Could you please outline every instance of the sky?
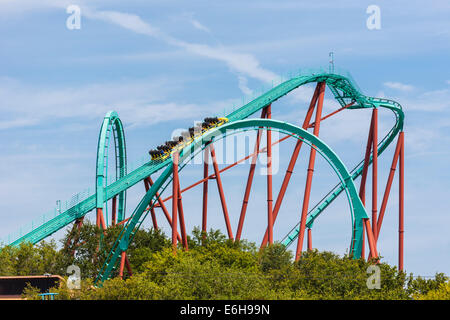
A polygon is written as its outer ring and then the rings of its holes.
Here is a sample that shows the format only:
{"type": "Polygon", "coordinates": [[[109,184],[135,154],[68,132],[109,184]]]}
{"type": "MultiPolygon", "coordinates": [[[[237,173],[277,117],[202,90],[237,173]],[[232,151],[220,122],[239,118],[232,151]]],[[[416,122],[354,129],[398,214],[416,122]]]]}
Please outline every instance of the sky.
{"type": "MultiPolygon", "coordinates": [[[[54,208],[57,200],[66,200],[76,193],[95,186],[95,165],[98,134],[104,115],[110,110],[117,111],[125,127],[129,163],[143,160],[149,150],[169,139],[175,129],[186,128],[205,117],[221,114],[236,107],[299,70],[328,66],[330,52],[334,52],[334,66],[350,73],[364,94],[392,99],[400,103],[405,111],[405,270],[416,275],[431,276],[438,272],[450,273],[450,178],[450,3],[446,1],[250,1],[128,1],[0,0],[0,176],[0,238],[54,208]],[[379,8],[379,28],[369,28],[372,4],[379,8]],[[69,5],[80,7],[80,28],[69,28],[74,22],[69,5]]],[[[363,156],[370,120],[370,110],[345,111],[323,122],[319,136],[331,146],[348,167],[352,168],[363,156]]],[[[350,229],[348,204],[342,196],[316,222],[313,229],[313,247],[343,254],[348,248],[350,229]]],[[[279,240],[299,221],[309,149],[303,149],[274,230],[275,240],[279,240]]],[[[258,173],[253,187],[243,237],[259,243],[264,228],[266,207],[265,175],[258,173]]],[[[394,183],[378,246],[384,261],[397,265],[398,225],[398,182],[394,183]]],[[[314,86],[304,86],[273,104],[273,118],[301,125],[314,86]]],[[[223,174],[223,181],[234,233],[237,224],[249,163],[223,174]]],[[[338,182],[336,177],[323,159],[318,159],[313,181],[311,204],[318,200],[338,182]]],[[[201,224],[201,188],[182,194],[188,231],[201,224]]],[[[275,149],[274,198],[278,192],[294,143],[290,140],[275,149]]],[[[225,230],[218,194],[211,179],[209,227],[225,230]]],[[[393,144],[380,158],[378,201],[380,205],[394,148],[393,144]]],[[[182,187],[201,179],[201,165],[189,165],[181,174],[182,187]]],[[[378,136],[384,136],[394,124],[392,113],[381,110],[378,136]]],[[[132,211],[144,193],[144,186],[139,184],[128,192],[128,215],[132,211]]],[[[334,111],[338,106],[327,91],[323,112],[334,111]]],[[[224,144],[217,144],[219,158],[224,158],[224,144]]],[[[169,234],[160,212],[162,228],[169,234]]]]}

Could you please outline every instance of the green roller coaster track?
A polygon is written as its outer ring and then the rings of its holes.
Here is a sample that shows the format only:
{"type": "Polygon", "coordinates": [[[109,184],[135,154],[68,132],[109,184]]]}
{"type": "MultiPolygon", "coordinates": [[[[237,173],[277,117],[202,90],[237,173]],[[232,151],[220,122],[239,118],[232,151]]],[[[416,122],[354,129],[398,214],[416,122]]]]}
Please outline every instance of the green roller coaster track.
{"type": "MultiPolygon", "coordinates": [[[[126,174],[125,142],[121,125],[116,114],[112,113],[109,115],[117,120],[109,119],[107,127],[113,127],[116,143],[116,168],[120,168],[117,180],[106,186],[105,179],[106,166],[99,166],[106,154],[99,151],[97,163],[97,186],[104,190],[99,197],[98,192],[72,204],[67,209],[57,213],[48,221],[32,226],[31,231],[19,235],[5,242],[11,245],[17,245],[23,242],[37,243],[85,215],[106,201],[116,196],[125,195],[126,190],[147,177],[161,170],[165,169],[140,203],[122,231],[129,230],[127,226],[132,222],[138,209],[144,207],[147,197],[153,192],[157,191],[161,194],[170,182],[169,178],[172,168],[172,162],[170,158],[163,161],[159,160],[151,160],[126,174]]],[[[369,97],[362,94],[349,76],[335,73],[319,72],[294,76],[278,85],[234,111],[225,116],[230,120],[224,127],[239,129],[235,123],[251,125],[242,121],[290,92],[303,85],[316,82],[325,82],[330,89],[336,99],[342,107],[354,102],[348,109],[383,108],[391,110],[395,116],[395,124],[386,135],[378,144],[378,155],[382,154],[403,128],[404,114],[399,103],[391,100],[369,97]]],[[[307,227],[312,227],[313,223],[328,206],[345,190],[348,196],[352,197],[352,183],[346,182],[354,180],[362,174],[364,161],[363,160],[348,173],[352,179],[345,180],[345,171],[341,171],[340,182],[320,201],[308,213],[307,227]]],[[[352,236],[353,249],[356,257],[360,249],[358,231],[360,227],[358,221],[364,214],[354,211],[351,218],[358,222],[353,225],[357,233],[352,236]]],[[[297,224],[282,241],[288,247],[298,235],[299,229],[297,224]]],[[[300,136],[303,132],[298,132],[298,127],[286,123],[272,122],[273,126],[282,124],[287,127],[278,129],[282,131],[289,127],[288,133],[300,136]]],[[[99,141],[99,150],[105,150],[108,143],[101,135],[99,141]]],[[[320,151],[326,158],[331,155],[322,150],[329,148],[322,142],[318,140],[312,144],[322,143],[325,147],[320,151]]],[[[126,241],[119,241],[121,249],[127,245],[126,241]]],[[[339,159],[334,159],[338,162],[332,162],[334,166],[339,167],[339,159]]],[[[350,208],[358,208],[359,204],[352,203],[350,208]]],[[[106,279],[107,275],[103,272],[99,278],[106,279]]],[[[106,265],[112,270],[114,263],[106,265]]],[[[142,221],[135,221],[138,228],[142,221]]],[[[118,252],[113,250],[113,256],[118,252]]],[[[125,207],[124,200],[122,213],[125,207]]],[[[373,162],[371,156],[369,162],[373,162]]],[[[106,131],[104,137],[108,136],[106,131]]]]}
{"type": "MultiPolygon", "coordinates": [[[[231,133],[234,134],[236,130],[252,128],[256,130],[263,128],[275,130],[301,140],[315,149],[324,157],[339,177],[340,184],[346,191],[352,215],[352,225],[354,229],[352,233],[352,251],[357,259],[361,254],[363,225],[363,219],[368,217],[356,190],[352,177],[343,163],[335,153],[322,141],[311,133],[299,127],[280,121],[265,119],[250,119],[232,122],[207,132],[181,151],[179,162],[181,165],[179,171],[184,167],[183,163],[185,159],[190,159],[197,153],[203,149],[209,142],[218,140],[231,133]]],[[[157,199],[156,193],[161,189],[165,190],[164,183],[167,187],[167,181],[171,177],[173,168],[173,160],[170,158],[164,162],[168,162],[167,168],[158,178],[141,201],[120,233],[96,281],[103,281],[108,278],[114,269],[118,258],[122,251],[126,251],[134,235],[144,220],[148,212],[148,207],[152,208],[157,199]]]]}
{"type": "MultiPolygon", "coordinates": [[[[125,137],[123,126],[118,114],[114,111],[110,111],[106,115],[102,124],[98,141],[96,173],[96,208],[104,208],[105,214],[107,209],[106,202],[107,187],[108,150],[112,131],[115,147],[115,160],[116,172],[115,176],[116,180],[123,178],[126,174],[126,167],[127,163],[125,137]]],[[[126,190],[122,190],[118,195],[118,222],[123,221],[125,217],[126,199],[126,190]]],[[[106,220],[109,215],[106,214],[106,220]]]]}

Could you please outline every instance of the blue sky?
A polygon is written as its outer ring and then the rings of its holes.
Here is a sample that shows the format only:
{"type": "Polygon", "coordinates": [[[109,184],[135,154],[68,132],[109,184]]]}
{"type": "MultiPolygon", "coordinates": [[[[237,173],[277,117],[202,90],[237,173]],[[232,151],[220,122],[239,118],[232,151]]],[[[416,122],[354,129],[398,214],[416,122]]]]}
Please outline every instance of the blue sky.
{"type": "MultiPolygon", "coordinates": [[[[174,129],[187,127],[206,116],[218,114],[240,104],[243,96],[256,93],[284,74],[303,68],[327,66],[329,51],[334,52],[336,67],[348,70],[364,93],[371,96],[391,98],[402,104],[406,114],[406,149],[405,266],[408,271],[427,276],[439,271],[450,274],[449,200],[450,180],[450,71],[450,4],[446,1],[319,1],[126,1],[40,1],[0,0],[0,137],[2,149],[0,156],[0,214],[2,221],[0,236],[4,236],[54,207],[56,199],[63,200],[88,187],[94,187],[95,157],[98,133],[104,113],[112,109],[117,111],[125,125],[129,162],[147,155],[148,150],[168,139],[174,129]],[[81,30],[68,30],[66,9],[71,3],[81,7],[81,30]],[[381,30],[368,30],[366,8],[374,3],[381,9],[381,30]]],[[[351,110],[324,122],[320,136],[329,143],[350,168],[362,158],[371,113],[351,110]]],[[[314,247],[345,253],[349,239],[349,219],[345,199],[339,199],[314,227],[314,247]]],[[[307,160],[305,149],[294,176],[295,186],[288,190],[286,202],[275,229],[275,238],[279,239],[298,221],[307,160]]],[[[307,87],[295,92],[273,105],[273,118],[300,124],[313,88],[307,87]]],[[[397,230],[397,195],[395,190],[390,199],[379,245],[381,253],[389,263],[396,264],[397,230]]],[[[258,213],[264,213],[265,177],[261,176],[253,189],[244,236],[258,243],[264,221],[258,213]]],[[[235,230],[248,168],[243,165],[223,177],[233,226],[235,230]]],[[[312,203],[334,186],[336,179],[323,161],[318,160],[313,186],[312,203]]],[[[190,215],[188,229],[200,224],[199,190],[184,196],[186,210],[190,215]]],[[[274,195],[278,190],[293,144],[280,145],[279,173],[274,177],[274,195]]],[[[393,152],[392,146],[380,160],[379,200],[380,204],[393,152]]],[[[211,192],[211,226],[225,230],[216,191],[211,192]]],[[[201,166],[187,168],[181,184],[186,185],[201,177],[201,166]]],[[[133,208],[143,194],[144,186],[138,185],[129,192],[129,209],[133,208]]],[[[390,113],[380,113],[380,137],[389,130],[393,120],[390,113]]],[[[330,112],[337,106],[328,93],[324,108],[330,112]]]]}

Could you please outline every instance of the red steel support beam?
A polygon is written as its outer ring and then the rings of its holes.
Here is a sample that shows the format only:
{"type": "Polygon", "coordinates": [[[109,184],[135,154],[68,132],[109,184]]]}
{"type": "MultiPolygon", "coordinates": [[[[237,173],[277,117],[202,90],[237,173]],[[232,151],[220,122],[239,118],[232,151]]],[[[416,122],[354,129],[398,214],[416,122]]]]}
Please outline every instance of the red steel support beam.
{"type": "Polygon", "coordinates": [[[404,138],[404,132],[400,132],[401,142],[401,148],[399,158],[399,258],[398,269],[403,272],[404,264],[403,256],[404,252],[404,149],[405,145],[404,138]]]}
{"type": "Polygon", "coordinates": [[[121,258],[119,270],[119,276],[122,280],[123,278],[123,273],[125,265],[127,267],[127,271],[129,276],[132,276],[132,273],[131,266],[126,253],[124,250],[121,254],[121,258]]]}
{"type": "Polygon", "coordinates": [[[403,136],[399,135],[391,166],[390,172],[388,178],[385,191],[384,194],[383,199],[378,218],[377,225],[377,241],[379,236],[383,220],[387,205],[388,200],[390,193],[391,188],[398,160],[402,145],[402,137],[403,136]]]}
{"type": "MultiPolygon", "coordinates": [[[[366,205],[365,203],[365,199],[366,183],[369,164],[371,151],[372,147],[373,129],[373,120],[374,118],[372,113],[371,121],[366,148],[363,170],[360,185],[359,196],[364,206],[366,205]]],[[[365,228],[363,228],[363,232],[362,247],[361,255],[364,259],[365,255],[365,228]]]]}
{"type": "MultiPolygon", "coordinates": [[[[316,151],[312,146],[310,153],[306,184],[305,189],[300,223],[300,227],[297,245],[295,260],[298,261],[300,257],[303,245],[304,235],[306,225],[306,221],[310,197],[312,180],[315,162],[316,151]]],[[[323,104],[325,89],[325,81],[320,83],[319,95],[317,103],[315,124],[313,134],[318,137],[320,126],[320,122],[323,104]]]]}
{"type": "Polygon", "coordinates": [[[182,239],[182,244],[185,250],[188,250],[187,236],[186,231],[184,216],[183,208],[182,203],[182,199],[180,189],[180,184],[178,184],[178,212],[179,216],[181,233],[182,239]]]}
{"type": "Polygon", "coordinates": [[[373,126],[372,149],[373,158],[372,165],[372,222],[373,234],[376,242],[378,237],[377,234],[377,189],[378,157],[378,109],[374,107],[373,112],[373,126]]]}
{"type": "MultiPolygon", "coordinates": [[[[156,230],[158,230],[158,226],[156,218],[155,210],[154,209],[154,205],[153,207],[151,202],[150,205],[150,209],[152,221],[153,227],[156,230]]],[[[144,185],[147,193],[151,186],[149,180],[149,179],[144,179],[144,185]]]]}
{"type": "Polygon", "coordinates": [[[179,155],[176,151],[173,155],[173,169],[172,192],[172,249],[174,254],[176,254],[177,248],[177,222],[178,200],[179,186],[178,171],[178,167],[179,155]]]}
{"type": "Polygon", "coordinates": [[[112,200],[112,219],[111,223],[113,226],[116,225],[117,221],[116,222],[117,218],[116,216],[117,208],[117,196],[114,196],[112,200]]]}
{"type": "MultiPolygon", "coordinates": [[[[160,197],[158,192],[154,194],[158,200],[157,200],[159,205],[163,211],[164,214],[170,226],[171,228],[172,226],[172,220],[170,216],[170,214],[164,203],[164,202],[160,197]]],[[[153,184],[153,180],[149,177],[148,177],[144,180],[147,180],[150,186],[154,185],[153,184]]],[[[181,238],[179,234],[177,232],[177,238],[181,243],[181,238]]]]}
{"type": "MultiPolygon", "coordinates": [[[[228,170],[252,157],[257,153],[255,152],[227,166],[219,170],[219,173],[222,173],[228,170]]],[[[215,179],[215,174],[211,174],[206,178],[204,178],[185,188],[180,191],[183,193],[193,188],[209,179],[215,179]]],[[[290,135],[286,135],[286,136],[273,143],[272,146],[273,146],[281,142],[286,140],[291,137],[290,135]]],[[[263,147],[265,148],[260,149],[258,153],[262,153],[266,151],[268,147],[263,147]]],[[[172,199],[172,196],[169,196],[161,201],[165,202],[169,200],[172,199]]]]}
{"type": "Polygon", "coordinates": [[[98,228],[103,228],[101,229],[106,230],[106,226],[103,215],[103,209],[101,208],[97,208],[97,211],[96,224],[98,228]]]}
{"type": "Polygon", "coordinates": [[[158,226],[156,216],[156,214],[153,206],[150,210],[151,214],[152,221],[154,230],[158,230],[159,229],[158,226]]]}
{"type": "Polygon", "coordinates": [[[307,231],[307,236],[308,234],[307,241],[308,251],[312,251],[312,232],[311,228],[308,228],[307,231]]]}
{"type": "Polygon", "coordinates": [[[215,149],[212,143],[209,145],[210,149],[211,156],[213,163],[213,167],[215,172],[216,180],[217,185],[221,201],[221,203],[224,215],[228,236],[230,240],[233,240],[233,236],[229,218],[227,207],[223,190],[220,173],[218,166],[216,157],[215,153],[215,149]]]}
{"type": "MultiPolygon", "coordinates": [[[[253,179],[255,170],[257,157],[260,151],[259,149],[262,130],[258,130],[255,145],[254,151],[251,162],[248,177],[242,205],[240,215],[238,226],[236,234],[236,241],[239,241],[241,236],[244,221],[246,212],[253,179]]],[[[267,108],[262,108],[261,118],[265,118],[267,108]]]]}
{"type": "Polygon", "coordinates": [[[125,252],[125,264],[127,268],[127,273],[128,271],[129,276],[132,276],[132,272],[131,265],[129,261],[128,257],[125,252]]]}
{"type": "Polygon", "coordinates": [[[202,217],[202,231],[204,234],[203,238],[204,237],[206,232],[207,232],[207,211],[208,189],[208,180],[209,171],[208,173],[209,167],[209,150],[208,146],[206,146],[204,152],[204,162],[203,179],[204,177],[203,186],[203,196],[202,217]]]}
{"type": "MultiPolygon", "coordinates": [[[[268,237],[269,245],[273,245],[273,217],[272,213],[273,209],[272,186],[272,148],[271,129],[267,128],[266,136],[267,140],[267,154],[266,152],[267,158],[267,203],[268,225],[267,229],[268,231],[268,237]]],[[[266,106],[266,118],[271,120],[271,105],[266,106]]]]}
{"type": "Polygon", "coordinates": [[[363,199],[363,203],[365,206],[365,197],[366,185],[368,170],[373,141],[373,127],[374,117],[372,113],[371,123],[366,147],[366,150],[362,175],[360,186],[360,189],[359,194],[362,201],[363,199]]]}
{"type": "MultiPolygon", "coordinates": [[[[279,211],[288,185],[295,165],[302,145],[304,141],[298,140],[297,141],[287,169],[275,203],[275,205],[272,213],[274,222],[275,222],[279,211]]],[[[306,115],[302,127],[303,129],[307,129],[313,114],[317,100],[319,92],[319,84],[317,84],[306,115]]],[[[268,230],[266,230],[261,246],[261,247],[265,247],[267,243],[268,237],[268,230]]]]}
{"type": "Polygon", "coordinates": [[[79,239],[81,227],[82,227],[84,217],[82,217],[80,218],[75,220],[71,231],[67,240],[65,244],[65,248],[68,248],[71,243],[72,241],[74,249],[72,251],[72,257],[75,253],[75,248],[79,239]],[[70,235],[75,235],[73,236],[75,237],[71,237],[70,235]],[[77,231],[76,235],[73,234],[75,234],[75,231],[77,231]]]}
{"type": "Polygon", "coordinates": [[[121,257],[119,271],[119,276],[122,280],[123,278],[123,273],[125,264],[126,252],[124,251],[121,252],[121,257]]]}
{"type": "MultiPolygon", "coordinates": [[[[346,106],[340,108],[321,118],[320,120],[321,122],[326,119],[336,114],[345,109],[346,109],[354,104],[356,102],[351,102],[351,103],[346,105],[346,106]]],[[[308,126],[308,128],[313,128],[315,124],[315,121],[308,126]]]]}
{"type": "Polygon", "coordinates": [[[367,235],[369,246],[370,251],[369,258],[377,258],[378,256],[377,250],[376,247],[376,243],[372,229],[370,224],[370,220],[371,219],[368,218],[364,219],[364,223],[367,235]]]}

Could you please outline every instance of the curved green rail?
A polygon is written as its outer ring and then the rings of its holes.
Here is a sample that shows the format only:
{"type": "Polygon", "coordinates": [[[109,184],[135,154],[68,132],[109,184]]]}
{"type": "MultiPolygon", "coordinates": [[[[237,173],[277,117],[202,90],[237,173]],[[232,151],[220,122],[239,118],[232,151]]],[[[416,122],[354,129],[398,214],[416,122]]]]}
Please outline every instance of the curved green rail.
{"type": "MultiPolygon", "coordinates": [[[[209,142],[218,140],[229,134],[227,131],[251,128],[258,130],[262,128],[279,131],[301,140],[313,148],[326,159],[337,175],[347,195],[352,215],[352,224],[353,228],[350,252],[357,258],[361,257],[363,223],[363,219],[368,217],[364,207],[359,197],[351,175],[343,163],[330,147],[317,137],[311,133],[299,127],[285,122],[267,119],[249,119],[232,122],[207,132],[203,135],[196,139],[190,145],[185,147],[180,153],[179,163],[182,164],[185,160],[193,157],[195,153],[202,150],[209,142]]],[[[170,162],[166,169],[158,178],[145,195],[122,230],[115,243],[96,281],[102,282],[109,277],[115,268],[120,254],[127,249],[134,235],[145,218],[149,205],[157,200],[156,194],[163,185],[172,174],[173,166],[172,158],[165,160],[170,162]]],[[[183,165],[177,170],[181,172],[183,165]]]]}
{"type": "MultiPolygon", "coordinates": [[[[391,100],[368,97],[361,93],[350,77],[333,73],[319,72],[295,76],[278,85],[236,110],[225,116],[229,119],[231,123],[245,119],[297,88],[305,84],[324,81],[342,107],[354,101],[354,104],[347,109],[376,108],[387,108],[395,114],[395,124],[378,145],[378,155],[383,152],[403,128],[404,115],[401,106],[397,103],[391,100]]],[[[40,224],[33,226],[31,231],[21,234],[6,243],[16,245],[24,241],[35,243],[51,235],[97,207],[97,195],[93,194],[84,199],[77,201],[66,210],[54,215],[51,219],[40,224]]],[[[171,160],[161,161],[149,161],[107,186],[102,199],[108,200],[126,190],[147,177],[165,168],[165,172],[170,171],[171,160]]],[[[308,216],[308,227],[311,227],[314,221],[330,203],[334,201],[345,189],[340,182],[336,187],[331,190],[313,209],[308,216]]],[[[350,173],[353,180],[361,175],[363,166],[362,160],[350,173]]],[[[295,227],[285,239],[284,244],[289,245],[296,237],[298,232],[295,227]]],[[[155,182],[154,186],[160,188],[165,187],[155,182]]]]}
{"type": "MultiPolygon", "coordinates": [[[[96,170],[96,208],[103,208],[107,218],[107,208],[106,204],[107,198],[107,179],[108,175],[107,171],[108,165],[108,151],[111,138],[111,132],[114,141],[115,149],[115,164],[116,170],[115,179],[118,180],[122,178],[126,175],[127,165],[126,151],[125,136],[123,126],[118,114],[114,111],[109,111],[104,118],[100,132],[98,141],[96,170]]],[[[122,190],[118,195],[118,223],[125,219],[126,199],[126,190],[122,190]]]]}

